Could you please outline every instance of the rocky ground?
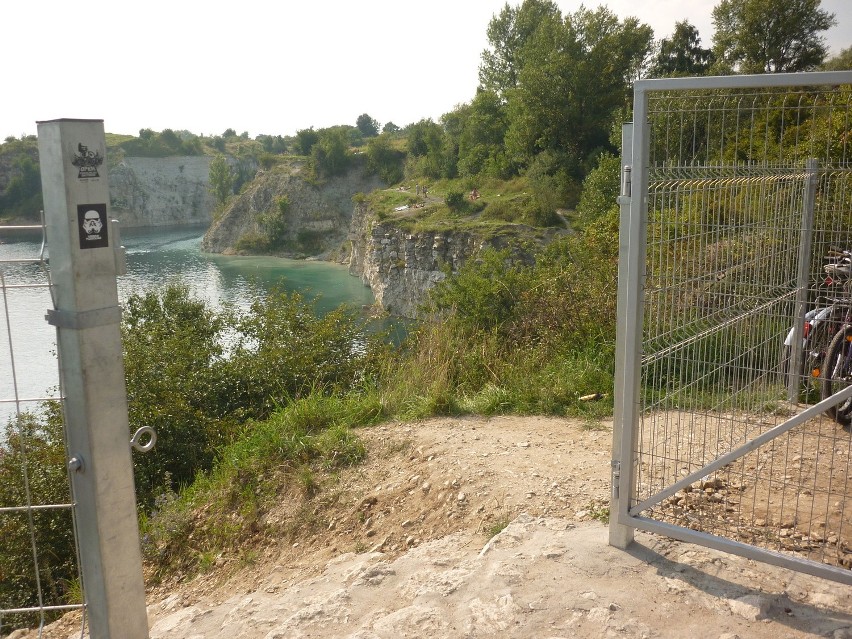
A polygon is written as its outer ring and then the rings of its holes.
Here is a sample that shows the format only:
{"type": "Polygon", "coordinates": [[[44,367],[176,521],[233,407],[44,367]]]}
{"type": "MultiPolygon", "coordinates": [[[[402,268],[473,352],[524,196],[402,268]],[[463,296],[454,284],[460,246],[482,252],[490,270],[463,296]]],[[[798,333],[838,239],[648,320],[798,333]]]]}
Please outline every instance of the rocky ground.
{"type": "MultiPolygon", "coordinates": [[[[151,639],[418,638],[540,637],[544,639],[618,637],[690,637],[710,639],[808,637],[852,638],[852,588],[640,532],[628,552],[607,545],[606,510],[609,492],[610,426],[567,419],[501,417],[428,420],[424,423],[383,425],[361,432],[370,454],[367,463],[343,473],[333,485],[324,486],[308,508],[284,501],[268,521],[284,525],[297,509],[312,524],[311,534],[238,559],[219,558],[214,569],[198,578],[160,586],[148,594],[151,639]]],[[[44,638],[81,637],[80,621],[69,617],[44,630],[44,638]]]]}

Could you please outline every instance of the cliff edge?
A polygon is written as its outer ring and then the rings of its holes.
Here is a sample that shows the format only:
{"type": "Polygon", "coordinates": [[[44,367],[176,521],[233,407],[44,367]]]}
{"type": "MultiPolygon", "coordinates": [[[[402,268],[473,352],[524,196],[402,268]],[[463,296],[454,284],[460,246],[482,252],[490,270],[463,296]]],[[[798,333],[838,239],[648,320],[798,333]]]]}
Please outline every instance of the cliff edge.
{"type": "Polygon", "coordinates": [[[262,252],[289,257],[326,259],[332,252],[341,248],[347,239],[353,210],[352,198],[357,192],[367,193],[384,185],[377,177],[366,173],[362,163],[356,163],[346,174],[320,182],[311,180],[304,160],[292,160],[265,171],[261,171],[242,193],[238,195],[214,221],[202,241],[202,250],[211,253],[234,254],[262,252]]]}

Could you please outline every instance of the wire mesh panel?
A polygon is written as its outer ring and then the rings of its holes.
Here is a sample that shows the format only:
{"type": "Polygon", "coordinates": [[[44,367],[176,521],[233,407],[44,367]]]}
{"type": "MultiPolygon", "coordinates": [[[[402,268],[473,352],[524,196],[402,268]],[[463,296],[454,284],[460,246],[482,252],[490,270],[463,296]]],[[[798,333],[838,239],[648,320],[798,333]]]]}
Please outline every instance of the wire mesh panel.
{"type": "Polygon", "coordinates": [[[642,293],[631,310],[637,344],[625,364],[628,379],[634,374],[635,391],[624,416],[626,450],[633,450],[625,484],[630,490],[625,522],[852,583],[852,505],[849,501],[852,403],[836,394],[847,386],[846,359],[852,360],[852,308],[852,224],[852,73],[776,76],[760,87],[763,77],[677,81],[648,81],[638,84],[634,160],[634,194],[630,219],[643,243],[632,268],[642,293]]]}
{"type": "MultiPolygon", "coordinates": [[[[44,312],[53,306],[46,258],[43,226],[27,227],[0,227],[0,415],[3,424],[0,433],[0,637],[9,636],[17,627],[41,628],[59,614],[82,607],[81,580],[66,460],[63,422],[58,395],[58,367],[55,351],[55,331],[44,321],[44,312]]],[[[81,635],[85,625],[81,619],[81,635]]]]}

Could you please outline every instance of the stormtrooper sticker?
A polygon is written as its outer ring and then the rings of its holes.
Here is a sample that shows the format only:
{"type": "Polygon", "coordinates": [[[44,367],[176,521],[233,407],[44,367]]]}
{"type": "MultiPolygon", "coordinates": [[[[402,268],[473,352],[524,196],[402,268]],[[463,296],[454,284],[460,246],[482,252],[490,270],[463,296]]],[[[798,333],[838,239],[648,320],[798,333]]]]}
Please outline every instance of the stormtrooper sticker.
{"type": "Polygon", "coordinates": [[[77,206],[78,224],[80,239],[80,248],[84,249],[105,247],[109,246],[108,239],[108,226],[106,216],[106,204],[83,204],[77,206]]]}

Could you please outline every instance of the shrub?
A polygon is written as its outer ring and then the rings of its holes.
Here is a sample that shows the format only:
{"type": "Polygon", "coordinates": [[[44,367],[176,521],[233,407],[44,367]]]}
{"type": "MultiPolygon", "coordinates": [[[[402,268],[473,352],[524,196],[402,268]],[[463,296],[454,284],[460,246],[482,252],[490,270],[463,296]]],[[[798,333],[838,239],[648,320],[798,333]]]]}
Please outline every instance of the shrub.
{"type": "Polygon", "coordinates": [[[445,200],[446,205],[453,211],[457,213],[465,209],[466,201],[463,192],[452,190],[446,193],[445,200]]]}
{"type": "Polygon", "coordinates": [[[228,322],[227,317],[209,310],[203,301],[192,297],[185,285],[171,284],[158,291],[131,295],[126,302],[122,329],[129,416],[131,432],[142,426],[150,426],[157,432],[158,440],[154,453],[134,456],[137,498],[144,507],[150,507],[158,493],[190,482],[196,473],[210,468],[216,448],[229,439],[234,423],[226,412],[217,372],[223,361],[223,339],[228,322]],[[171,485],[164,486],[167,477],[171,485]]]}
{"type": "MultiPolygon", "coordinates": [[[[27,472],[30,502],[35,505],[70,503],[70,493],[66,467],[66,457],[62,427],[61,410],[58,403],[52,402],[43,406],[43,414],[24,413],[18,422],[7,425],[4,441],[0,442],[0,508],[18,507],[26,505],[23,477],[27,472]]],[[[48,509],[31,512],[38,551],[38,577],[42,593],[42,603],[47,606],[68,603],[71,587],[78,575],[70,509],[48,509]]],[[[29,524],[27,512],[0,514],[0,609],[39,606],[29,524]]],[[[3,615],[3,630],[37,623],[37,617],[22,615],[3,615]]]]}
{"type": "Polygon", "coordinates": [[[247,231],[241,235],[235,243],[234,248],[237,252],[251,254],[266,253],[272,248],[269,238],[266,234],[254,231],[247,231]]]}

